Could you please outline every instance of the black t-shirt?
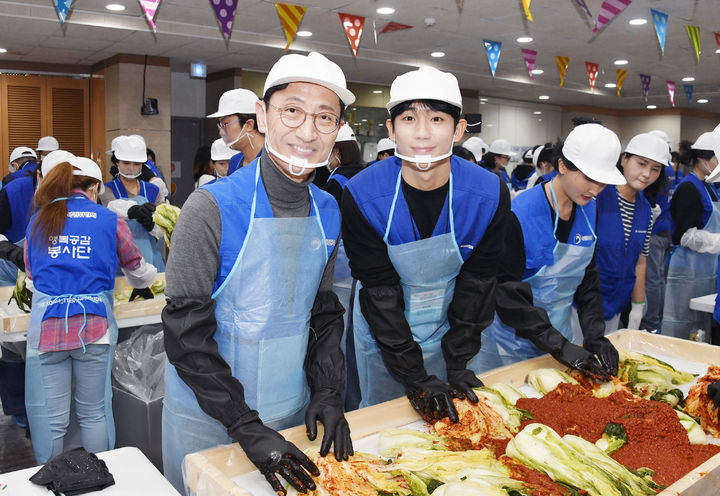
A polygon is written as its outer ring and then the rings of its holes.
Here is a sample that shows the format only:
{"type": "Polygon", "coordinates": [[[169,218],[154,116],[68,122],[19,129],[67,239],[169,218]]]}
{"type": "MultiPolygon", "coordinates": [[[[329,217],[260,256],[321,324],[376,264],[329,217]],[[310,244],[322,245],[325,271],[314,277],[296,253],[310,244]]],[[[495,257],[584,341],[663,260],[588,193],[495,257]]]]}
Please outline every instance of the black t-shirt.
{"type": "MultiPolygon", "coordinates": [[[[670,211],[673,221],[674,230],[673,228],[672,240],[673,244],[679,245],[682,237],[687,230],[694,227],[699,229],[703,227],[701,222],[704,211],[701,199],[700,193],[693,183],[688,182],[684,182],[678,186],[673,194],[670,205],[670,211]]],[[[713,200],[717,200],[714,190],[710,186],[703,182],[703,184],[713,200]]]]}

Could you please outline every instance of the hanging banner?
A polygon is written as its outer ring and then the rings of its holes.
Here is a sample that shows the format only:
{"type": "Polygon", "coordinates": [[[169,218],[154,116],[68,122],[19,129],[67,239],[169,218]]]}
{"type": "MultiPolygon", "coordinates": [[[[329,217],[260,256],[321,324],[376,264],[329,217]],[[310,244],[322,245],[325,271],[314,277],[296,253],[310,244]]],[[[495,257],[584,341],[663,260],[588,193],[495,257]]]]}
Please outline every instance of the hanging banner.
{"type": "Polygon", "coordinates": [[[592,32],[595,33],[611,20],[622,12],[633,0],[605,0],[601,6],[601,8],[597,18],[596,25],[592,32]]]}
{"type": "Polygon", "coordinates": [[[701,49],[700,34],[700,27],[698,26],[686,25],[686,30],[688,34],[691,44],[693,46],[696,56],[698,64],[699,62],[699,58],[701,49]]]}
{"type": "Polygon", "coordinates": [[[653,9],[651,9],[651,13],[653,20],[659,44],[660,45],[662,54],[664,55],[664,49],[667,31],[668,23],[668,15],[653,9]]]}
{"type": "Polygon", "coordinates": [[[493,78],[495,75],[501,51],[502,43],[494,41],[484,40],[484,44],[493,78]]]}
{"type": "Polygon", "coordinates": [[[594,19],[591,12],[587,6],[585,0],[574,0],[577,5],[586,13],[587,17],[595,23],[594,19]]]}
{"type": "Polygon", "coordinates": [[[684,89],[686,97],[688,101],[688,104],[692,104],[693,93],[693,89],[694,89],[693,85],[684,85],[684,89]]]}
{"type": "Polygon", "coordinates": [[[596,81],[597,76],[599,71],[599,64],[586,61],[585,63],[589,82],[592,91],[594,94],[594,89],[596,81]]]}
{"type": "Polygon", "coordinates": [[[143,11],[146,17],[148,23],[154,32],[156,32],[156,26],[154,20],[155,14],[160,4],[161,0],[138,0],[143,11]]]}
{"type": "Polygon", "coordinates": [[[232,29],[232,25],[238,2],[238,0],[209,0],[212,6],[219,24],[226,39],[229,39],[232,29]]]}
{"type": "Polygon", "coordinates": [[[532,22],[534,20],[533,19],[532,15],[530,11],[530,6],[531,0],[521,0],[522,2],[523,8],[527,19],[532,22]]]}
{"type": "Polygon", "coordinates": [[[342,13],[338,13],[354,56],[357,57],[357,54],[365,20],[365,17],[342,13]]]}
{"type": "Polygon", "coordinates": [[[386,24],[380,32],[379,34],[384,34],[402,30],[410,29],[414,26],[399,23],[391,21],[386,24]]]}
{"type": "Polygon", "coordinates": [[[58,16],[60,20],[61,24],[64,24],[67,14],[70,9],[73,0],[53,0],[58,16]]]}
{"type": "Polygon", "coordinates": [[[531,80],[534,80],[534,76],[532,72],[536,61],[537,51],[529,49],[524,49],[524,47],[521,51],[523,55],[526,66],[531,80]]]}
{"type": "Polygon", "coordinates": [[[287,42],[285,49],[287,50],[293,41],[301,23],[304,15],[307,9],[306,7],[297,5],[276,3],[275,4],[287,42]]]}
{"type": "Polygon", "coordinates": [[[556,62],[558,70],[560,77],[560,82],[559,87],[563,87],[570,59],[565,56],[561,56],[557,55],[556,58],[556,62]]]}
{"type": "Polygon", "coordinates": [[[616,89],[617,97],[621,97],[621,90],[628,73],[628,71],[624,69],[617,69],[616,74],[616,89]]]}
{"type": "Polygon", "coordinates": [[[671,104],[674,108],[674,98],[675,90],[676,86],[674,81],[667,80],[666,82],[671,103],[671,104]]]}
{"type": "Polygon", "coordinates": [[[643,92],[645,103],[649,102],[648,101],[648,97],[651,79],[651,75],[640,74],[641,83],[642,83],[643,92]]]}

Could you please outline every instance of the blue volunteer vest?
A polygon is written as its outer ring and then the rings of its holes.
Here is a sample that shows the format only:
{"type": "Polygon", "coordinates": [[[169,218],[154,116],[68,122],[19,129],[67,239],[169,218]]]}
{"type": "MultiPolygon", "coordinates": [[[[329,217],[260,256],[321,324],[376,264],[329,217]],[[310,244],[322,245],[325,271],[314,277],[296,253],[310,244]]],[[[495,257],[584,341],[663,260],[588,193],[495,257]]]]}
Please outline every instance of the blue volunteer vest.
{"type": "Polygon", "coordinates": [[[21,240],[25,237],[25,232],[31,215],[32,207],[32,201],[35,190],[34,180],[34,176],[30,175],[28,176],[22,176],[17,179],[10,182],[3,188],[6,192],[11,212],[11,225],[9,229],[3,233],[11,242],[15,243],[21,240]]]}
{"type": "Polygon", "coordinates": [[[670,210],[670,197],[666,194],[660,193],[656,195],[655,200],[656,204],[661,207],[661,214],[657,218],[653,226],[652,234],[655,235],[673,230],[672,216],[670,210]]]}
{"type": "Polygon", "coordinates": [[[532,174],[524,179],[522,180],[518,179],[516,175],[514,170],[510,179],[513,191],[518,191],[527,189],[528,181],[532,174]]]}
{"type": "MultiPolygon", "coordinates": [[[[232,174],[241,168],[242,168],[242,164],[244,159],[244,154],[241,152],[234,154],[229,161],[228,170],[227,176],[232,174]]],[[[256,158],[261,156],[265,148],[262,148],[258,154],[256,158]]]]}
{"type": "Polygon", "coordinates": [[[21,169],[15,171],[9,174],[14,180],[16,180],[26,176],[35,176],[38,166],[38,162],[26,162],[21,169]]]}
{"type": "MultiPolygon", "coordinates": [[[[159,189],[156,185],[138,179],[140,186],[138,193],[138,195],[142,196],[147,199],[148,202],[153,203],[155,202],[159,193],[159,189]]],[[[130,199],[127,191],[122,182],[118,177],[112,181],[105,183],[105,187],[110,189],[113,193],[116,199],[130,199]]]]}
{"type": "Polygon", "coordinates": [[[144,165],[150,169],[156,177],[160,177],[164,182],[164,177],[159,169],[155,164],[155,163],[150,160],[148,160],[144,165]]]}
{"type": "Polygon", "coordinates": [[[700,223],[704,226],[709,220],[713,212],[713,205],[710,197],[714,194],[716,200],[718,197],[718,193],[714,184],[707,183],[701,180],[694,174],[691,173],[686,176],[678,183],[678,187],[682,184],[688,182],[692,183],[697,189],[699,193],[703,209],[703,214],[700,223]],[[713,193],[708,193],[707,185],[712,192],[713,193]]]}
{"type": "Polygon", "coordinates": [[[338,183],[343,190],[344,190],[350,178],[347,177],[341,174],[336,174],[340,167],[334,169],[328,178],[327,183],[334,181],[338,183]]]}

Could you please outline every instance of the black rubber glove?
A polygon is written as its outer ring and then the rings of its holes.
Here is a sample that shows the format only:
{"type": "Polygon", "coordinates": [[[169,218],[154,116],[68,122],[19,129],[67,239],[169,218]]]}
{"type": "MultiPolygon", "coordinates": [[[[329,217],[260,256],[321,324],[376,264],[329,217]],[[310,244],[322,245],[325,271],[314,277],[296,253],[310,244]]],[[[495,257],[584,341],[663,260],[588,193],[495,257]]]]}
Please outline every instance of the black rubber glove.
{"type": "Polygon", "coordinates": [[[334,455],[337,461],[348,460],[349,456],[353,455],[353,450],[349,427],[343,413],[343,401],[339,394],[333,391],[323,390],[313,394],[305,416],[305,420],[308,438],[312,441],[317,437],[317,420],[323,423],[324,433],[320,449],[320,455],[325,456],[329,453],[331,445],[334,444],[334,455]]]}
{"type": "Polygon", "coordinates": [[[249,460],[257,467],[277,494],[285,496],[286,492],[276,475],[280,475],[286,480],[299,492],[304,494],[309,490],[313,491],[317,488],[309,474],[319,476],[319,470],[315,464],[293,444],[284,439],[279,433],[259,422],[255,421],[246,424],[234,431],[234,435],[242,447],[249,460]]]}
{"type": "Polygon", "coordinates": [[[154,224],[152,217],[156,207],[153,203],[146,203],[142,205],[134,205],[128,209],[128,218],[137,220],[147,231],[152,231],[154,224]]]}
{"type": "Polygon", "coordinates": [[[432,374],[423,380],[410,387],[406,388],[408,398],[413,408],[425,418],[434,421],[438,421],[448,416],[452,422],[458,422],[459,418],[455,407],[451,398],[464,399],[465,395],[450,385],[442,381],[432,374]]]}
{"type": "Polygon", "coordinates": [[[617,375],[619,362],[619,353],[609,340],[603,336],[602,337],[594,338],[586,337],[583,344],[584,349],[593,353],[598,357],[600,363],[609,375],[617,375]]]}
{"type": "Polygon", "coordinates": [[[142,289],[134,288],[130,296],[129,301],[131,302],[138,298],[142,298],[148,300],[154,298],[154,295],[150,289],[147,287],[142,289]]]}
{"type": "MultiPolygon", "coordinates": [[[[610,373],[608,369],[604,367],[591,351],[567,341],[562,346],[558,352],[551,352],[552,356],[557,360],[567,366],[578,370],[586,374],[594,376],[598,376],[604,380],[610,380],[610,373]]],[[[617,372],[617,360],[615,372],[617,372]]]]}
{"type": "MultiPolygon", "coordinates": [[[[713,403],[716,407],[720,407],[720,379],[709,386],[707,390],[709,396],[713,403]]],[[[718,420],[720,420],[720,409],[718,409],[718,420]]]]}
{"type": "Polygon", "coordinates": [[[14,244],[6,240],[0,242],[0,259],[4,259],[9,261],[15,265],[19,270],[25,272],[24,255],[24,249],[21,247],[14,244]]]}
{"type": "Polygon", "coordinates": [[[454,370],[448,369],[447,371],[448,383],[453,387],[464,394],[467,399],[473,403],[477,403],[478,399],[472,388],[477,387],[481,387],[485,384],[476,376],[474,372],[468,369],[454,370]]]}

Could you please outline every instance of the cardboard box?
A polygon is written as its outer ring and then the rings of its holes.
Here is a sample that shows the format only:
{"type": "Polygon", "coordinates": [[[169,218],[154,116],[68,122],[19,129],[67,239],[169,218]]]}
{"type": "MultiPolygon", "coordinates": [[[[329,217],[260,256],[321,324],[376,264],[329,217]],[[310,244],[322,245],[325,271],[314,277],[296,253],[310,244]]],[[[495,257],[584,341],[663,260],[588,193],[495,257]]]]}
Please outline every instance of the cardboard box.
{"type": "Polygon", "coordinates": [[[127,447],[137,447],[151,461],[159,471],[163,472],[162,453],[162,406],[163,398],[157,398],[149,403],[131,394],[113,386],[113,413],[115,425],[116,439],[114,448],[127,447]]]}

